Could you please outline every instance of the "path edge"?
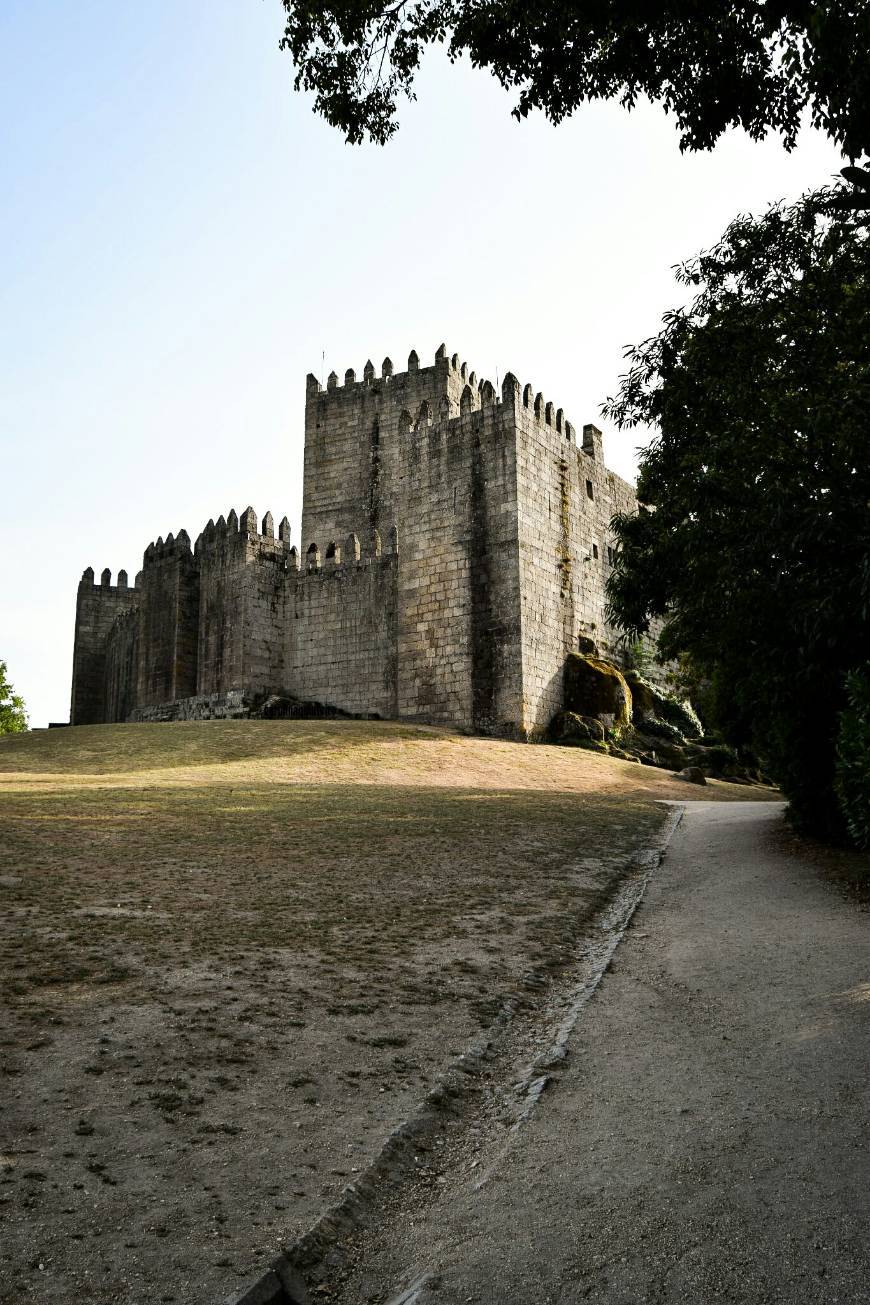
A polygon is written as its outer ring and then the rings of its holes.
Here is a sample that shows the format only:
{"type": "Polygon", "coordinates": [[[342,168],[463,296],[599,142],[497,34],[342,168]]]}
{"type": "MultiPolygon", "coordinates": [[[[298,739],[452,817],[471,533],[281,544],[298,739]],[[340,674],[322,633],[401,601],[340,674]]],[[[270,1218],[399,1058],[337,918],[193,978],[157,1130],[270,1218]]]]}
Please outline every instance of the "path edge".
{"type": "MultiPolygon", "coordinates": [[[[315,1267],[343,1235],[359,1224],[364,1209],[371,1203],[384,1181],[406,1167],[405,1161],[414,1149],[414,1143],[453,1102],[466,1094],[469,1082],[513,1019],[520,996],[519,990],[506,998],[490,1027],[444,1070],[412,1115],[389,1132],[383,1146],[357,1180],[346,1186],[338,1201],[318,1218],[309,1230],[283,1250],[254,1282],[237,1295],[236,1291],[223,1298],[221,1305],[311,1305],[303,1271],[315,1267]]],[[[578,990],[578,1001],[545,1056],[564,1046],[584,1007],[598,987],[645,893],[652,873],[659,867],[686,809],[686,803],[669,801],[661,803],[671,808],[654,840],[630,859],[625,874],[638,873],[638,890],[631,895],[606,953],[588,981],[578,990]]],[[[529,1083],[529,1112],[537,1104],[547,1077],[529,1083]]]]}

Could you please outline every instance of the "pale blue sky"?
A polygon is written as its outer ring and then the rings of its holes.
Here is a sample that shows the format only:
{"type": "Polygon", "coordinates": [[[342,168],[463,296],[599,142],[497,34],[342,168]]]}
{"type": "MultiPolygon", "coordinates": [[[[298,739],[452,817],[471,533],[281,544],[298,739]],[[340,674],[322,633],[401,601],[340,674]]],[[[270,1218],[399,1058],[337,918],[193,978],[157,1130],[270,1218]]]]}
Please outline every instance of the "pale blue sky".
{"type": "MultiPolygon", "coordinates": [[[[413,346],[427,363],[442,340],[486,377],[514,370],[582,426],[617,385],[624,345],[653,333],[664,310],[679,300],[670,265],[716,239],[732,215],[823,182],[841,165],[834,147],[808,130],[790,157],[775,140],[757,146],[735,134],[708,156],[680,156],[674,127],[657,109],[593,105],[556,130],[540,118],[517,125],[509,115],[510,100],[488,76],[431,56],[397,138],[385,148],[349,148],[292,90],[292,65],[277,49],[283,12],[277,0],[152,0],[146,6],[107,0],[4,0],[0,8],[0,428],[4,490],[0,537],[0,652],[37,725],[68,718],[75,589],[84,567],[136,570],[148,541],[184,526],[193,539],[209,516],[248,506],[290,517],[297,538],[300,507],[305,374],[393,359],[399,370],[413,346]]],[[[607,461],[630,476],[637,437],[605,428],[607,461]]]]}

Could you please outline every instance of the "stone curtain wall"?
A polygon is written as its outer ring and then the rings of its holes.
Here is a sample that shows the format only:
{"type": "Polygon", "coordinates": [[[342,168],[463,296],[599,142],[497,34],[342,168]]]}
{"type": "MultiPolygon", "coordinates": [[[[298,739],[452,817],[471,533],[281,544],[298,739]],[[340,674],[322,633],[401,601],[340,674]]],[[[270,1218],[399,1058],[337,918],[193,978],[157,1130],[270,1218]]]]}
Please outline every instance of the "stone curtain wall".
{"type": "Polygon", "coordinates": [[[87,567],[78,586],[76,612],[70,718],[71,724],[101,723],[106,717],[105,691],[106,647],[109,633],[117,617],[137,607],[140,595],[137,589],[128,587],[126,571],[119,571],[117,585],[111,586],[111,572],[107,569],[103,571],[100,585],[95,585],[93,568],[87,567]]]}
{"type": "Polygon", "coordinates": [[[199,672],[196,696],[211,697],[243,692],[250,699],[278,693],[324,702],[350,712],[396,715],[395,554],[382,557],[379,543],[375,555],[370,540],[363,550],[355,533],[340,545],[329,542],[302,557],[290,542],[290,524],[284,519],[275,538],[271,515],[267,513],[259,534],[256,515],[249,508],[237,522],[232,510],[226,522],[210,523],[195,544],[200,570],[199,672]]]}
{"type": "Polygon", "coordinates": [[[148,545],[136,590],[110,587],[108,571],[98,587],[89,569],[80,586],[76,633],[72,722],[77,724],[127,720],[200,719],[212,716],[244,715],[255,701],[275,693],[319,701],[355,714],[397,715],[397,550],[395,530],[389,531],[383,548],[377,534],[362,547],[355,533],[340,547],[314,551],[301,562],[284,517],[276,539],[271,514],[265,514],[259,534],[256,515],[249,507],[239,519],[233,511],[206,526],[192,552],[186,531],[148,545]]]}
{"type": "Polygon", "coordinates": [[[199,576],[186,531],[181,530],[176,539],[172,534],[149,545],[145,552],[142,572],[135,703],[139,706],[152,706],[174,701],[195,693],[197,680],[197,636],[199,616],[199,576]]]}
{"type": "Polygon", "coordinates": [[[368,547],[368,556],[354,556],[359,543],[354,535],[337,557],[304,560],[308,570],[289,573],[287,589],[287,617],[284,637],[286,652],[286,680],[297,698],[325,703],[350,713],[394,718],[399,714],[397,702],[397,577],[400,559],[395,552],[379,554],[377,541],[368,547]]]}

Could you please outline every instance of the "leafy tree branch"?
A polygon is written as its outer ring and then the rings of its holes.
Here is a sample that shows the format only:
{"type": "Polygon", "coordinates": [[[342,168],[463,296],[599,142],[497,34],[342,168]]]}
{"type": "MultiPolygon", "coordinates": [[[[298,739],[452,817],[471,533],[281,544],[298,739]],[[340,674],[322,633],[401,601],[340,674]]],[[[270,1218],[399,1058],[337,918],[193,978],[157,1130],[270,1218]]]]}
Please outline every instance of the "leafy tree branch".
{"type": "Polygon", "coordinates": [[[774,131],[789,149],[794,145],[804,111],[853,159],[870,150],[870,5],[864,0],[747,0],[715,5],[695,0],[640,3],[636,0],[592,0],[535,6],[515,0],[408,0],[385,5],[368,0],[344,0],[323,6],[283,0],[286,17],[282,45],[296,64],[295,88],[314,93],[315,108],[353,144],[368,139],[384,144],[396,130],[398,102],[414,98],[414,82],[426,47],[441,44],[453,61],[466,55],[474,67],[487,71],[515,96],[514,115],[520,119],[537,110],[557,124],[591,100],[612,99],[631,109],[642,96],[660,104],[675,118],[682,150],[709,150],[727,129],[739,126],[755,139],[774,131]]]}

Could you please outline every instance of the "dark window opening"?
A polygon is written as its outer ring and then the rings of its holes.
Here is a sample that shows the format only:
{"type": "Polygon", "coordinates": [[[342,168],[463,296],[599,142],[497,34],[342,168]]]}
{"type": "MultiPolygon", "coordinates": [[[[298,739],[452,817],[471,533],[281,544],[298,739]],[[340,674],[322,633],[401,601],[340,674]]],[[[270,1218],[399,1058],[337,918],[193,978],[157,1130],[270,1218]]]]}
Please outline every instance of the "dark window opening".
{"type": "Polygon", "coordinates": [[[597,544],[593,543],[592,550],[593,558],[597,560],[599,556],[599,550],[597,544]]]}
{"type": "Polygon", "coordinates": [[[591,480],[587,479],[586,482],[586,488],[587,496],[590,500],[594,500],[594,494],[593,485],[591,480]]]}

